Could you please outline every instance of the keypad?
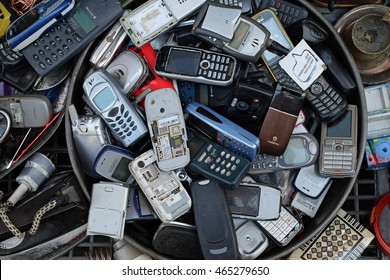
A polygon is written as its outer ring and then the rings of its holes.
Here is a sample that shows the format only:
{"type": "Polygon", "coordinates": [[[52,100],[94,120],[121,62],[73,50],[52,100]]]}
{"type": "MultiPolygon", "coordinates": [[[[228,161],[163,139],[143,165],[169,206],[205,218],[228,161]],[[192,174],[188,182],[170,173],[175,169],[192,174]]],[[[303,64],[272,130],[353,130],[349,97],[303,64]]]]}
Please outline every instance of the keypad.
{"type": "Polygon", "coordinates": [[[129,112],[125,109],[124,105],[121,105],[121,107],[113,107],[108,113],[106,118],[105,119],[109,125],[112,130],[116,133],[120,139],[124,140],[127,138],[132,136],[133,132],[137,129],[137,124],[136,126],[135,122],[129,112]]]}
{"type": "Polygon", "coordinates": [[[353,148],[351,140],[344,140],[338,143],[334,140],[327,140],[323,148],[324,149],[323,153],[324,155],[322,159],[322,163],[323,169],[332,170],[336,169],[348,172],[353,170],[353,161],[354,155],[353,148]]]}
{"type": "Polygon", "coordinates": [[[306,18],[306,10],[302,10],[292,5],[286,5],[286,4],[279,1],[272,0],[268,3],[267,7],[273,10],[277,15],[279,19],[283,25],[288,25],[293,23],[302,18],[306,18]]]}
{"type": "Polygon", "coordinates": [[[237,158],[237,156],[227,151],[221,149],[215,145],[209,144],[204,152],[198,157],[197,161],[200,163],[206,164],[211,172],[217,173],[220,175],[228,177],[232,176],[232,173],[236,170],[238,166],[241,162],[241,159],[237,158]]]}
{"type": "Polygon", "coordinates": [[[269,171],[275,170],[278,169],[278,157],[265,154],[259,154],[255,157],[257,158],[252,162],[250,171],[254,172],[269,171]]]}
{"type": "MultiPolygon", "coordinates": [[[[323,119],[329,121],[328,119],[338,114],[347,106],[347,102],[346,98],[332,88],[328,82],[321,76],[305,91],[306,95],[306,98],[309,102],[311,106],[314,113],[319,116],[323,119]]],[[[298,85],[281,67],[278,62],[270,67],[277,81],[289,87],[300,89],[298,85]]]]}
{"type": "Polygon", "coordinates": [[[232,76],[228,74],[229,72],[229,67],[233,62],[230,57],[227,57],[222,54],[215,54],[203,53],[202,56],[198,73],[199,76],[202,76],[208,79],[214,79],[224,81],[228,81],[232,76]]]}
{"type": "Polygon", "coordinates": [[[34,42],[22,50],[22,52],[26,58],[40,75],[44,75],[64,60],[66,60],[72,53],[72,52],[83,39],[83,37],[75,31],[73,19],[70,20],[62,19],[57,25],[43,34],[34,42]]]}
{"type": "Polygon", "coordinates": [[[268,235],[272,237],[276,242],[280,244],[285,245],[298,233],[301,228],[301,224],[299,222],[288,210],[281,206],[281,211],[278,220],[267,220],[259,221],[259,224],[264,228],[268,235]]]}

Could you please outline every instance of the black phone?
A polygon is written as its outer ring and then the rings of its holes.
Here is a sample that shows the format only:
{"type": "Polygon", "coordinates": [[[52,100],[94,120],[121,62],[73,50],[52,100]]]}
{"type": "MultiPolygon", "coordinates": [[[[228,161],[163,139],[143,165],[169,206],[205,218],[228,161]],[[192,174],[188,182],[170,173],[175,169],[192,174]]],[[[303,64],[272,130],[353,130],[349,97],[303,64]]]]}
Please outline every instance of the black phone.
{"type": "Polygon", "coordinates": [[[161,47],[157,55],[155,67],[156,73],[161,76],[173,79],[179,79],[206,84],[219,85],[225,86],[232,83],[237,63],[234,57],[219,52],[203,50],[198,48],[164,45],[166,46],[161,47]]]}
{"type": "Polygon", "coordinates": [[[289,25],[297,21],[308,17],[308,11],[304,6],[295,4],[290,1],[282,0],[255,0],[256,11],[260,11],[267,8],[272,9],[278,17],[282,24],[285,26],[289,25]]]}
{"type": "Polygon", "coordinates": [[[190,175],[190,176],[195,177],[200,174],[202,176],[213,180],[226,187],[234,189],[241,181],[241,180],[246,174],[250,166],[250,161],[228,150],[224,147],[215,143],[207,138],[194,131],[189,130],[188,135],[189,145],[191,160],[186,169],[190,175]]]}
{"type": "Polygon", "coordinates": [[[229,211],[223,187],[214,181],[207,179],[201,179],[192,182],[190,187],[193,206],[194,217],[200,245],[203,255],[206,260],[211,260],[240,259],[237,238],[232,218],[229,211]]]}
{"type": "Polygon", "coordinates": [[[100,1],[88,0],[78,1],[73,10],[56,25],[22,50],[23,54],[36,71],[43,76],[70,59],[85,48],[88,44],[107,29],[116,20],[122,15],[123,9],[118,1],[110,1],[106,0],[100,1]],[[106,16],[96,16],[104,14],[106,16]]]}

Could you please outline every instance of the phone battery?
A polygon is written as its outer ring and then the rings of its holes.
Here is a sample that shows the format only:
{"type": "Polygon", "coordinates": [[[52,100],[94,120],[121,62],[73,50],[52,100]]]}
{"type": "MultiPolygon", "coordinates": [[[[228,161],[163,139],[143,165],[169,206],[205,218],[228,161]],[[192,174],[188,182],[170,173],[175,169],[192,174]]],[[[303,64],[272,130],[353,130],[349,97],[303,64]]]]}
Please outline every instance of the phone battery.
{"type": "Polygon", "coordinates": [[[301,211],[306,214],[310,217],[313,218],[316,214],[329,189],[332,181],[330,181],[327,186],[323,191],[320,196],[319,195],[316,199],[306,195],[299,191],[297,191],[292,201],[291,206],[301,211]]]}

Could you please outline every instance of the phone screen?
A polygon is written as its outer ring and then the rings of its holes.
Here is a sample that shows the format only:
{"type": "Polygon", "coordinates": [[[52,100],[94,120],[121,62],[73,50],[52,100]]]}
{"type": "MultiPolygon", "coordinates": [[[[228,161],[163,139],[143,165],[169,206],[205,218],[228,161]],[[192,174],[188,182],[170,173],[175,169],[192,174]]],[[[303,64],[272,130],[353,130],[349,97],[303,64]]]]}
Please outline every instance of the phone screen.
{"type": "Polygon", "coordinates": [[[114,102],[116,98],[111,89],[109,88],[111,87],[106,86],[93,98],[93,102],[100,111],[104,111],[108,106],[114,102]]]}
{"type": "Polygon", "coordinates": [[[343,117],[327,125],[327,136],[330,137],[351,137],[352,131],[352,113],[349,109],[343,117]]]}
{"type": "Polygon", "coordinates": [[[73,19],[77,22],[84,32],[88,34],[90,32],[94,29],[96,25],[95,24],[90,18],[84,10],[81,7],[76,9],[74,14],[73,15],[73,19]]]}
{"type": "MultiPolygon", "coordinates": [[[[288,49],[290,50],[294,47],[290,43],[286,36],[281,27],[273,16],[270,16],[269,18],[261,22],[262,25],[269,31],[270,31],[271,36],[270,34],[271,39],[277,42],[288,49]]],[[[265,50],[263,54],[263,56],[269,65],[271,65],[280,59],[281,57],[269,51],[265,50]]]]}
{"type": "Polygon", "coordinates": [[[255,217],[259,215],[259,207],[261,190],[260,188],[246,187],[239,187],[235,190],[225,189],[225,193],[229,209],[232,214],[236,214],[255,217]]]}
{"type": "Polygon", "coordinates": [[[197,74],[198,68],[199,63],[201,58],[201,52],[195,51],[185,51],[173,48],[172,48],[169,55],[166,68],[168,72],[176,73],[188,75],[192,75],[193,76],[197,74]]]}
{"type": "Polygon", "coordinates": [[[307,149],[304,144],[302,140],[298,138],[293,138],[289,140],[288,146],[283,155],[284,160],[287,165],[296,165],[296,164],[300,165],[306,162],[310,159],[307,149]]]}
{"type": "Polygon", "coordinates": [[[112,176],[113,178],[123,182],[127,182],[127,181],[131,175],[128,166],[131,161],[129,158],[123,157],[119,160],[119,161],[114,170],[112,174],[112,176]]]}

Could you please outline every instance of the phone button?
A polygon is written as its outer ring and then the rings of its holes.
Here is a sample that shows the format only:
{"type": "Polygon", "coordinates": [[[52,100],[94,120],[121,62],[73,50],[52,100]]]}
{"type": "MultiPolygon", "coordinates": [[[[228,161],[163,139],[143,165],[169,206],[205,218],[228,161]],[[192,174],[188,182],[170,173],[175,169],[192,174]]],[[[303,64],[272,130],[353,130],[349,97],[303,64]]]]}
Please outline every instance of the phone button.
{"type": "Polygon", "coordinates": [[[317,152],[318,151],[317,146],[315,142],[310,142],[309,145],[309,152],[313,155],[315,155],[317,152]]]}
{"type": "Polygon", "coordinates": [[[202,60],[204,61],[201,61],[200,66],[202,69],[209,69],[210,67],[210,62],[206,60],[202,60]]]}

